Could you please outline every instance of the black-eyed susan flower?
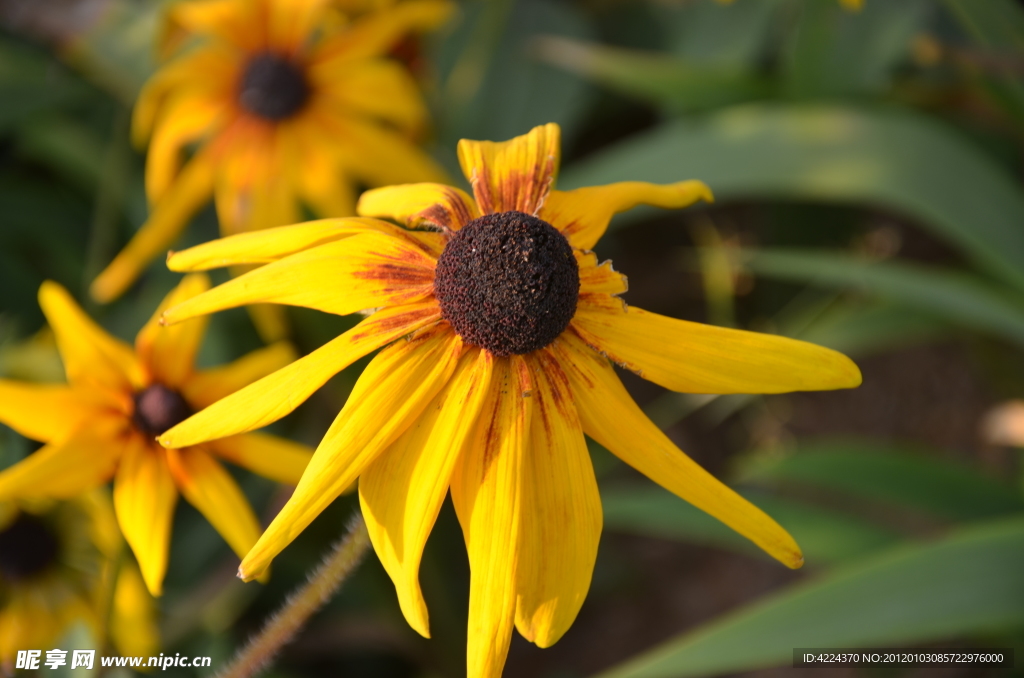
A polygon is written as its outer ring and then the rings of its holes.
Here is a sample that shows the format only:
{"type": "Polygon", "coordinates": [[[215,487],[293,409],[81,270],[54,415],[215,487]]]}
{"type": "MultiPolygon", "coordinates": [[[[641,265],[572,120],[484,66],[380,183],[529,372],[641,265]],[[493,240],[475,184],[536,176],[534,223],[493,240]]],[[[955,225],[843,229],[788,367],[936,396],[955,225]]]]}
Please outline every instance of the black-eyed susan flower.
{"type": "Polygon", "coordinates": [[[189,415],[289,362],[295,356],[287,344],[272,345],[221,367],[198,371],[192,366],[207,324],[193,321],[168,329],[158,323],[160,312],[209,288],[205,275],[187,276],[165,299],[153,317],[137,335],[134,349],[103,331],[78,306],[66,290],[51,281],[41,285],[39,302],[58,343],[68,384],[39,384],[0,379],[0,421],[30,438],[47,444],[0,474],[0,499],[68,498],[114,479],[113,499],[118,523],[137,559],[149,591],[159,595],[166,568],[173,513],[179,492],[209,520],[239,556],[245,555],[260,534],[260,525],[246,498],[218,457],[280,482],[296,484],[311,453],[305,446],[265,434],[244,435],[182,450],[166,450],[156,443],[156,437],[189,415]]]}
{"type": "Polygon", "coordinates": [[[429,634],[427,612],[417,581],[422,549],[449,488],[466,538],[471,568],[468,673],[472,678],[500,675],[514,624],[526,638],[545,648],[555,642],[571,625],[589,588],[602,523],[601,506],[584,432],[651,479],[732,527],[791,568],[803,563],[798,545],[777,523],[691,461],[639,410],[612,369],[615,362],[671,390],[701,393],[764,393],[852,387],[861,383],[858,368],[840,353],[795,340],[677,320],[628,306],[619,298],[627,280],[591,252],[614,214],[642,203],[679,208],[711,195],[698,180],[662,186],[631,181],[564,192],[553,189],[559,162],[559,127],[549,124],[505,143],[461,141],[458,155],[475,197],[439,183],[374,189],[361,197],[360,214],[392,217],[405,228],[370,218],[319,221],[228,238],[174,254],[168,262],[177,271],[236,264],[264,264],[259,268],[166,311],[165,321],[173,323],[228,307],[258,302],[294,304],[340,314],[377,309],[357,326],[316,351],[172,428],[159,439],[173,448],[254,429],[287,413],[346,364],[380,347],[316,451],[293,496],[241,564],[240,577],[258,577],[280,551],[357,477],[361,504],[376,552],[394,581],[406,620],[423,635],[429,634]]]}
{"type": "Polygon", "coordinates": [[[156,73],[144,87],[134,111],[133,136],[139,145],[149,142],[145,187],[151,206],[150,219],[94,283],[91,292],[97,300],[108,301],[119,296],[153,258],[164,253],[194,213],[213,197],[224,235],[300,221],[303,204],[323,216],[354,215],[356,185],[377,186],[406,181],[438,180],[444,173],[413,141],[424,129],[428,114],[415,82],[402,63],[385,55],[407,34],[437,26],[451,13],[447,0],[413,0],[380,4],[376,11],[365,10],[351,22],[327,0],[189,0],[170,7],[163,45],[179,55],[156,73]],[[183,164],[185,149],[195,151],[183,164]]]}
{"type": "Polygon", "coordinates": [[[75,623],[83,624],[97,641],[109,636],[120,653],[140,656],[155,653],[158,643],[153,601],[146,590],[134,562],[117,558],[122,544],[108,495],[95,490],[66,501],[36,501],[0,502],[0,667],[10,666],[19,650],[50,648],[75,623]]]}

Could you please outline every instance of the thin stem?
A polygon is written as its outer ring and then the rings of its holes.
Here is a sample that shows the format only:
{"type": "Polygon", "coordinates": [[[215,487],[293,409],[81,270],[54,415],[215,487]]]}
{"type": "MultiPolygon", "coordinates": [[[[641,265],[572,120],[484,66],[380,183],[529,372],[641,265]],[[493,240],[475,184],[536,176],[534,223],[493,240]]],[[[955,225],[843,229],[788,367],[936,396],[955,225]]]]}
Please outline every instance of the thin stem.
{"type": "Polygon", "coordinates": [[[327,602],[358,564],[369,547],[369,535],[361,515],[357,514],[353,519],[345,537],[337,542],[320,566],[311,575],[307,583],[295,592],[265,626],[216,678],[249,678],[268,668],[276,653],[296,635],[311,615],[327,602]]]}

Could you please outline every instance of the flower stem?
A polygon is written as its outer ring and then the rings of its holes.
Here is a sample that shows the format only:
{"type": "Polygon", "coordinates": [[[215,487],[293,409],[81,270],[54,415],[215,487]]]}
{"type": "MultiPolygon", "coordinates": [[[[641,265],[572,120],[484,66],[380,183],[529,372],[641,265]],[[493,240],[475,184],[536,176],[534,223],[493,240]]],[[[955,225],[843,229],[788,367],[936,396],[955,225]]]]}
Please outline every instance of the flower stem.
{"type": "Polygon", "coordinates": [[[361,515],[356,514],[349,527],[347,534],[337,542],[321,564],[310,576],[308,582],[296,591],[250,643],[239,652],[228,666],[218,674],[218,678],[249,678],[268,668],[276,653],[294,637],[312,614],[328,601],[358,564],[369,547],[369,535],[361,515]]]}

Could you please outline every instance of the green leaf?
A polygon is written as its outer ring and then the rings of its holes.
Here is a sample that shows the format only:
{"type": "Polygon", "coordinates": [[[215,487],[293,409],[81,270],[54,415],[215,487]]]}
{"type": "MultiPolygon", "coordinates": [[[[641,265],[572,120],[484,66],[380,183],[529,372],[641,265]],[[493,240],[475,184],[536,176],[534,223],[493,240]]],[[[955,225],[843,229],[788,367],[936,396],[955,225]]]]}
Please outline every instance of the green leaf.
{"type": "Polygon", "coordinates": [[[856,288],[931,314],[966,328],[991,334],[1024,346],[1024,303],[979,278],[955,271],[906,263],[868,261],[851,256],[818,251],[775,249],[745,252],[744,263],[754,272],[772,277],[821,285],[856,288]]]}
{"type": "Polygon", "coordinates": [[[1013,488],[982,475],[967,465],[938,458],[935,452],[865,441],[823,441],[801,444],[791,455],[757,458],[743,476],[745,480],[792,482],[862,498],[920,510],[950,520],[967,521],[991,518],[1024,511],[1024,499],[1013,488]]]}
{"type": "MultiPolygon", "coordinates": [[[[944,0],[945,6],[977,44],[1003,58],[1013,58],[1020,54],[1024,46],[1024,12],[1019,5],[1011,0],[944,0]]],[[[1020,123],[1024,123],[1024,85],[1017,74],[1012,72],[995,72],[987,78],[988,89],[1020,123]]]]}
{"type": "Polygon", "coordinates": [[[750,74],[746,69],[731,66],[721,67],[705,67],[695,66],[663,54],[590,44],[552,36],[537,38],[536,51],[541,58],[555,65],[597,82],[614,91],[665,107],[674,112],[701,110],[767,96],[771,92],[768,81],[750,74]]]}
{"type": "Polygon", "coordinates": [[[625,664],[601,673],[599,678],[682,678],[712,675],[789,664],[795,647],[857,647],[922,643],[984,632],[1024,623],[1024,519],[1015,519],[966,528],[934,543],[901,547],[810,582],[802,583],[663,644],[625,664]]]}
{"type": "MultiPolygon", "coordinates": [[[[663,183],[693,178],[706,181],[720,201],[743,199],[787,199],[861,204],[887,209],[913,219],[962,249],[968,256],[993,273],[1024,290],[1024,196],[1014,179],[951,128],[921,116],[900,110],[871,110],[832,106],[756,105],[732,107],[698,122],[676,121],[598,152],[562,173],[562,189],[631,179],[663,183]]],[[[643,216],[637,209],[632,218],[643,216]]]]}
{"type": "MultiPolygon", "coordinates": [[[[714,518],[668,492],[656,487],[619,487],[601,490],[605,529],[672,539],[677,539],[721,547],[751,555],[764,554],[758,548],[714,518]]],[[[743,495],[771,516],[791,533],[801,547],[809,565],[853,560],[892,545],[898,541],[898,534],[859,519],[799,502],[755,492],[742,492],[743,495]]]]}

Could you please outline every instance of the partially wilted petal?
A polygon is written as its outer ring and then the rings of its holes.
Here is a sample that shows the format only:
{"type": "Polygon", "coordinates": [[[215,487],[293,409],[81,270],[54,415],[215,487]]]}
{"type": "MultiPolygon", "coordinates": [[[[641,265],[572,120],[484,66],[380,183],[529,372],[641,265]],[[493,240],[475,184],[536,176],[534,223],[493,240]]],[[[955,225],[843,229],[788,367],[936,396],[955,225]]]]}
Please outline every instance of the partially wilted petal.
{"type": "Polygon", "coordinates": [[[424,223],[453,231],[460,229],[470,221],[481,216],[474,201],[461,189],[442,184],[420,183],[372,189],[361,194],[357,207],[359,215],[390,218],[413,228],[424,223]]]}
{"type": "Polygon", "coordinates": [[[711,191],[703,182],[690,180],[667,185],[660,185],[643,182],[622,182],[601,186],[581,188],[566,192],[554,190],[549,194],[538,216],[550,223],[564,234],[574,247],[585,250],[592,249],[605,232],[612,216],[641,204],[673,209],[683,208],[701,200],[711,202],[713,198],[711,191]]]}
{"type": "Polygon", "coordinates": [[[483,214],[513,210],[534,215],[540,210],[553,186],[560,162],[560,128],[554,122],[535,128],[526,134],[504,142],[461,140],[458,145],[458,155],[464,174],[472,186],[477,204],[483,214]]]}

